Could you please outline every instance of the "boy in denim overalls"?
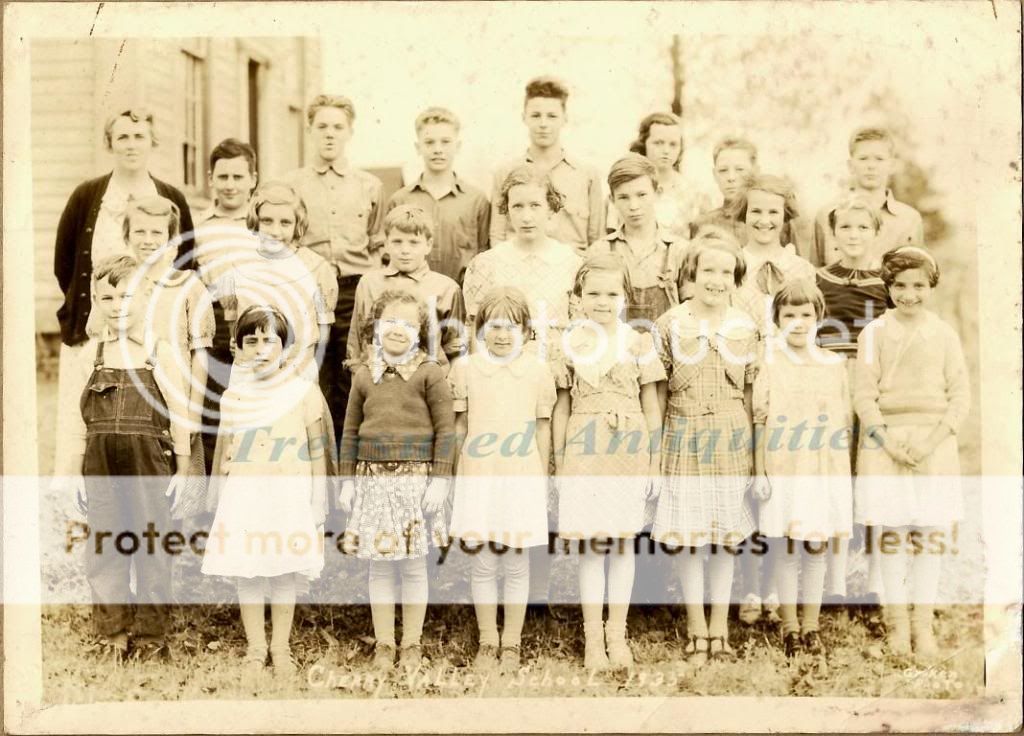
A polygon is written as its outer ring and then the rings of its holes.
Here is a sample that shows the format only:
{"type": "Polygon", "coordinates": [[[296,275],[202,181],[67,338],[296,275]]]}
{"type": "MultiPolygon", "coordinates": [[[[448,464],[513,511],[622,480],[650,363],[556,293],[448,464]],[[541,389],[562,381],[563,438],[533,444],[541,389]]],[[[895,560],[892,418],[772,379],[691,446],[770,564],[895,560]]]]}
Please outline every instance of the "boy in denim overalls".
{"type": "Polygon", "coordinates": [[[167,533],[172,530],[171,507],[184,485],[190,451],[184,399],[189,393],[167,342],[146,343],[141,319],[146,305],[145,280],[140,278],[135,259],[121,254],[101,261],[93,271],[92,299],[103,323],[99,336],[89,339],[72,370],[81,412],[68,417],[70,468],[77,473],[73,482],[79,511],[86,514],[91,537],[86,553],[86,570],[94,604],[93,621],[106,649],[121,660],[130,654],[141,659],[167,656],[168,605],[171,599],[171,556],[162,545],[167,533]],[[129,586],[131,562],[135,564],[137,587],[133,605],[129,586]]]}

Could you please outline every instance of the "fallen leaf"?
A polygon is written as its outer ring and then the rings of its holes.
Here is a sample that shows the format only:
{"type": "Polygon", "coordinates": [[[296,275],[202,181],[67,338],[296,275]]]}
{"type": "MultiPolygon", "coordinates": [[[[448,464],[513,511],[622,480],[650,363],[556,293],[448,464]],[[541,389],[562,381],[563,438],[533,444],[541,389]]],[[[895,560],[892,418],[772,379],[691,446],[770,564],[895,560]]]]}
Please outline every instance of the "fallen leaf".
{"type": "Polygon", "coordinates": [[[216,651],[221,649],[222,645],[219,640],[215,640],[207,643],[207,648],[212,651],[216,651]]]}

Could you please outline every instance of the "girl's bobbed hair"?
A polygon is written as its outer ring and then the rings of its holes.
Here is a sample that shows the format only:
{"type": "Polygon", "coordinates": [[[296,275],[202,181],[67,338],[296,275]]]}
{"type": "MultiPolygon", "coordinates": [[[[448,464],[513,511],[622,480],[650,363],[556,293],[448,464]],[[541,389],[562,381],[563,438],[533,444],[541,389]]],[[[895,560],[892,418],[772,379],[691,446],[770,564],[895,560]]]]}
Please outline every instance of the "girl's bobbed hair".
{"type": "Polygon", "coordinates": [[[627,302],[632,302],[633,298],[632,284],[627,266],[622,258],[613,254],[603,254],[588,257],[580,267],[577,272],[574,279],[573,292],[577,297],[581,296],[587,277],[591,274],[597,272],[620,274],[627,302]]]}
{"type": "Polygon", "coordinates": [[[881,270],[881,277],[888,290],[898,274],[906,270],[921,269],[928,274],[929,283],[933,288],[938,285],[940,273],[937,262],[931,254],[923,248],[916,246],[903,246],[886,252],[882,257],[881,270]]]}
{"type": "Polygon", "coordinates": [[[427,304],[412,292],[400,289],[387,289],[373,302],[370,318],[363,327],[362,339],[365,345],[373,345],[377,334],[377,326],[385,309],[392,304],[407,304],[416,306],[419,324],[417,335],[418,349],[425,350],[429,349],[430,329],[430,323],[427,304]]]}
{"type": "Polygon", "coordinates": [[[749,192],[756,190],[765,192],[782,197],[784,201],[784,223],[788,223],[799,216],[794,187],[792,182],[786,177],[764,174],[759,174],[751,178],[745,193],[742,198],[737,198],[737,201],[742,201],[742,206],[737,209],[741,220],[745,222],[747,215],[747,203],[749,196],[749,192]]]}
{"type": "Polygon", "coordinates": [[[253,305],[242,312],[237,321],[235,335],[235,344],[238,349],[242,349],[244,338],[261,330],[266,333],[275,333],[281,341],[284,350],[293,344],[295,336],[292,326],[287,318],[281,311],[274,307],[267,305],[253,305]]]}
{"type": "Polygon", "coordinates": [[[742,286],[747,270],[747,265],[740,246],[735,236],[726,229],[713,225],[702,225],[687,250],[682,267],[682,279],[687,282],[694,282],[701,255],[712,250],[716,250],[727,253],[735,258],[734,277],[734,283],[736,287],[742,286]]]}
{"type": "Polygon", "coordinates": [[[779,315],[782,308],[788,306],[799,306],[811,304],[815,311],[816,318],[819,322],[824,318],[825,308],[824,296],[814,281],[807,279],[794,279],[784,283],[775,294],[772,301],[772,319],[775,324],[779,325],[779,315]]]}
{"type": "Polygon", "coordinates": [[[259,212],[261,207],[266,204],[291,206],[295,214],[294,241],[300,241],[307,231],[309,222],[307,208],[301,196],[289,185],[280,181],[271,181],[258,186],[250,201],[246,221],[247,228],[254,233],[258,232],[259,224],[259,212]]]}
{"type": "MultiPolygon", "coordinates": [[[[628,146],[631,152],[647,156],[646,146],[650,133],[652,125],[676,126],[680,128],[680,136],[682,129],[681,120],[674,114],[666,112],[655,112],[644,117],[640,123],[637,138],[628,146]]],[[[680,141],[680,152],[673,165],[673,169],[679,170],[685,147],[681,138],[680,141]]]]}
{"type": "Polygon", "coordinates": [[[485,294],[480,303],[474,321],[474,331],[477,336],[482,337],[484,327],[490,322],[498,320],[508,320],[513,323],[521,326],[528,339],[532,335],[531,318],[527,298],[523,292],[518,288],[506,286],[493,288],[485,294]]]}
{"type": "Polygon", "coordinates": [[[544,191],[547,203],[552,212],[558,212],[563,206],[562,197],[554,187],[548,175],[532,165],[524,165],[515,168],[506,176],[501,186],[497,203],[499,214],[508,215],[509,192],[514,186],[533,185],[539,186],[544,191]]]}
{"type": "Polygon", "coordinates": [[[180,211],[178,207],[173,201],[158,195],[153,195],[135,199],[128,198],[125,208],[125,212],[122,224],[122,235],[127,244],[131,227],[131,221],[134,216],[141,214],[164,217],[167,221],[168,235],[168,242],[174,241],[180,233],[180,211]]]}

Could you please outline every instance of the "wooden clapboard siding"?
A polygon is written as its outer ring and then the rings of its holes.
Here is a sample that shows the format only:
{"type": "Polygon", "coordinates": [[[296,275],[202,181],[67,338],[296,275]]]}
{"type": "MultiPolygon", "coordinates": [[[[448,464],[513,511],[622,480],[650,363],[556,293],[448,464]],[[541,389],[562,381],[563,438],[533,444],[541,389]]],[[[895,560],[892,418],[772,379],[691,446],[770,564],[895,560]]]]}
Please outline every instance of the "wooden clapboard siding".
{"type": "Polygon", "coordinates": [[[34,41],[30,51],[32,83],[30,116],[32,128],[33,238],[36,328],[40,333],[57,331],[56,311],[61,301],[61,294],[53,274],[53,252],[56,227],[67,198],[78,183],[96,174],[95,149],[92,139],[102,131],[102,122],[98,126],[93,118],[93,44],[87,41],[34,41]]]}
{"type": "MultiPolygon", "coordinates": [[[[103,142],[103,127],[108,115],[133,106],[147,107],[154,115],[158,143],[149,161],[153,175],[183,189],[185,48],[205,58],[205,103],[206,109],[203,171],[211,148],[227,136],[248,140],[247,63],[250,57],[262,63],[264,73],[260,111],[261,176],[265,179],[301,165],[305,103],[321,90],[320,44],[315,40],[294,38],[93,39],[33,41],[30,61],[32,65],[33,259],[35,270],[37,332],[57,332],[55,313],[62,299],[53,274],[53,249],[57,222],[71,192],[81,182],[109,171],[111,163],[103,142]]],[[[204,185],[186,193],[193,208],[206,205],[204,185]]]]}

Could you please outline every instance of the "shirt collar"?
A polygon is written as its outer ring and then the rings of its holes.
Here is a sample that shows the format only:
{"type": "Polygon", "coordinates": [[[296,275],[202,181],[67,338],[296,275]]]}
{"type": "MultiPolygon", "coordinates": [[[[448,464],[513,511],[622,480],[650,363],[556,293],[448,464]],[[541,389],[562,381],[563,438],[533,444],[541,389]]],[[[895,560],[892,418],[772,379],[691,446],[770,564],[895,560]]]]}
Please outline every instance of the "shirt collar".
{"type": "Polygon", "coordinates": [[[509,361],[493,357],[489,354],[483,341],[478,340],[477,350],[472,356],[479,369],[484,375],[493,376],[501,371],[509,372],[516,378],[524,377],[528,368],[527,360],[539,360],[535,349],[531,349],[532,341],[527,343],[516,357],[509,361]]]}
{"type": "Polygon", "coordinates": [[[211,206],[199,213],[194,224],[204,224],[214,219],[221,220],[232,223],[245,223],[247,218],[247,213],[244,211],[234,216],[226,216],[218,213],[215,206],[211,206]]]}
{"type": "MultiPolygon", "coordinates": [[[[656,241],[668,246],[675,242],[675,238],[670,232],[659,225],[656,229],[655,236],[656,241]]],[[[620,241],[629,244],[625,234],[625,223],[619,225],[617,229],[611,233],[605,238],[609,241],[620,241]]]]}
{"type": "Polygon", "coordinates": [[[565,244],[550,237],[547,237],[544,245],[529,252],[524,251],[515,245],[513,240],[506,241],[496,247],[502,249],[506,255],[516,261],[522,262],[532,257],[538,258],[548,265],[557,265],[569,254],[575,255],[575,251],[565,244]]]}
{"type": "Polygon", "coordinates": [[[330,165],[322,166],[312,165],[313,171],[321,175],[327,174],[328,170],[332,170],[339,176],[345,176],[349,169],[346,161],[340,159],[336,159],[329,164],[330,165]]]}
{"type": "MultiPolygon", "coordinates": [[[[457,175],[453,172],[452,188],[442,196],[444,196],[451,194],[455,195],[465,193],[464,185],[457,175]]],[[[429,194],[423,186],[422,182],[423,178],[421,174],[411,188],[413,190],[418,190],[423,191],[429,194]]]]}
{"type": "Polygon", "coordinates": [[[104,324],[97,337],[97,341],[106,343],[119,341],[122,337],[126,337],[133,342],[146,348],[145,329],[142,324],[136,324],[126,333],[115,332],[109,325],[104,324]]]}
{"type": "MultiPolygon", "coordinates": [[[[575,169],[581,168],[574,156],[566,152],[564,148],[560,152],[561,155],[559,161],[565,163],[575,169]]],[[[528,149],[525,155],[525,161],[528,163],[535,163],[528,149]]]]}
{"type": "Polygon", "coordinates": [[[410,380],[427,356],[421,349],[412,357],[402,364],[390,364],[385,360],[379,347],[374,346],[371,350],[371,355],[368,365],[373,383],[378,385],[387,373],[394,373],[406,381],[410,380]]]}
{"type": "Polygon", "coordinates": [[[886,331],[895,338],[901,339],[915,333],[919,333],[923,337],[927,338],[934,337],[938,332],[940,321],[936,314],[926,310],[921,321],[912,325],[908,325],[896,317],[894,309],[883,314],[879,319],[883,321],[886,327],[886,331]]]}
{"type": "MultiPolygon", "coordinates": [[[[734,306],[729,306],[715,334],[726,339],[747,339],[756,335],[756,326],[752,318],[744,311],[734,306]]],[[[670,314],[674,313],[676,329],[680,337],[689,338],[702,337],[709,337],[705,326],[693,315],[689,299],[671,310],[670,314]]]]}
{"type": "Polygon", "coordinates": [[[422,282],[425,277],[431,270],[425,261],[422,266],[415,271],[406,273],[400,271],[395,267],[391,265],[384,267],[383,271],[384,277],[406,277],[418,283],[422,282]]]}
{"type": "MultiPolygon", "coordinates": [[[[894,211],[894,204],[896,201],[895,197],[891,188],[886,188],[885,194],[885,198],[883,202],[883,207],[891,213],[894,211]]],[[[849,192],[851,195],[855,195],[857,191],[854,186],[849,187],[849,192]]]]}

